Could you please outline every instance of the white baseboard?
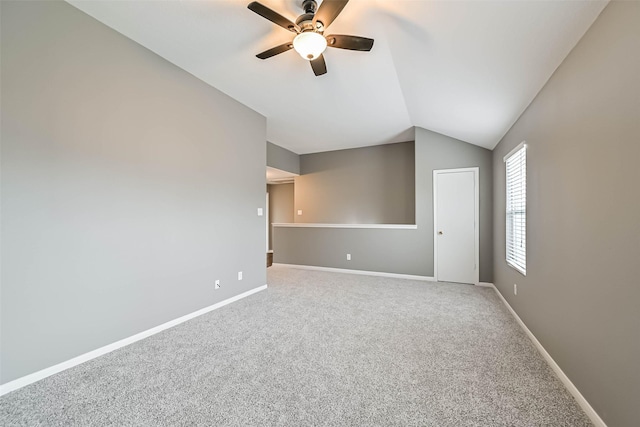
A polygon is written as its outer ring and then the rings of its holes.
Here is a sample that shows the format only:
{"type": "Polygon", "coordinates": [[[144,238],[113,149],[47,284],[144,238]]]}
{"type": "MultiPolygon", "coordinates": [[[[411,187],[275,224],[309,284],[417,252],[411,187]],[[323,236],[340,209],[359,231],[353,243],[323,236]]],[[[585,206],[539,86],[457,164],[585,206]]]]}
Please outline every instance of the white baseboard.
{"type": "Polygon", "coordinates": [[[337,268],[315,266],[291,264],[273,263],[274,266],[280,266],[308,270],[323,271],[350,274],[374,276],[395,278],[415,280],[426,281],[435,281],[434,277],[414,275],[380,272],[360,270],[356,270],[337,268]]]}
{"type": "Polygon", "coordinates": [[[475,285],[477,286],[484,287],[495,288],[493,283],[485,282],[479,282],[475,285]]]}
{"type": "Polygon", "coordinates": [[[579,405],[593,423],[595,427],[607,427],[605,423],[597,413],[550,355],[513,309],[503,296],[493,284],[487,284],[494,289],[499,297],[540,353],[569,392],[576,400],[579,405]]]}
{"type": "Polygon", "coordinates": [[[177,325],[212,311],[261,291],[267,289],[267,285],[263,285],[215,304],[180,317],[134,335],[73,358],[64,362],[55,365],[17,379],[4,384],[0,385],[0,396],[23,387],[70,368],[118,349],[153,335],[177,325]]]}

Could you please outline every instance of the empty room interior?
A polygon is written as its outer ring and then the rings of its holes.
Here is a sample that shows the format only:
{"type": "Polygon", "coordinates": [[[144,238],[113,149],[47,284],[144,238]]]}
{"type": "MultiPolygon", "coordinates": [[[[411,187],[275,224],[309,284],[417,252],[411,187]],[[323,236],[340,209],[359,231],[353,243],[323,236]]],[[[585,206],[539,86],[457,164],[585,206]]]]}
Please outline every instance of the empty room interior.
{"type": "Polygon", "coordinates": [[[381,0],[1,1],[0,77],[1,121],[0,423],[4,426],[203,425],[256,426],[559,426],[636,427],[640,421],[640,2],[615,0],[439,0],[381,0]]]}

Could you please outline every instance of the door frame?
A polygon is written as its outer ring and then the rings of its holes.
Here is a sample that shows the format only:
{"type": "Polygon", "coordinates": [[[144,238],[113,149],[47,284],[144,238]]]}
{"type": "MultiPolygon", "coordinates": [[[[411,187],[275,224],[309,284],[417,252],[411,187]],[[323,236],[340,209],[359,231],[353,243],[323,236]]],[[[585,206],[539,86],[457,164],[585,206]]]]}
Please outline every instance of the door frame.
{"type": "Polygon", "coordinates": [[[447,169],[433,170],[433,231],[434,253],[433,261],[434,263],[434,279],[438,282],[438,245],[437,230],[438,226],[437,215],[437,181],[438,175],[450,173],[463,172],[474,172],[474,195],[475,199],[474,228],[475,275],[474,273],[475,285],[479,285],[479,167],[471,167],[469,168],[463,168],[447,169]]]}

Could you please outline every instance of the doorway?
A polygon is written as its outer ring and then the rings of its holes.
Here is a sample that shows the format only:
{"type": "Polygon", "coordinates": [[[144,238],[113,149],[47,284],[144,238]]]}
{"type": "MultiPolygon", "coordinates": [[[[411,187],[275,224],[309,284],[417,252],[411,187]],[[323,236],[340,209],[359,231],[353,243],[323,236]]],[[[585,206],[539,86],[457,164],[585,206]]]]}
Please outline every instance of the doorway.
{"type": "Polygon", "coordinates": [[[475,284],[479,283],[479,167],[469,168],[438,170],[434,170],[433,180],[434,208],[434,276],[437,281],[475,284]]]}
{"type": "Polygon", "coordinates": [[[274,258],[274,229],[273,224],[278,223],[294,223],[294,185],[295,177],[300,176],[294,173],[266,166],[267,198],[266,202],[267,208],[266,229],[267,237],[267,257],[274,258]]]}

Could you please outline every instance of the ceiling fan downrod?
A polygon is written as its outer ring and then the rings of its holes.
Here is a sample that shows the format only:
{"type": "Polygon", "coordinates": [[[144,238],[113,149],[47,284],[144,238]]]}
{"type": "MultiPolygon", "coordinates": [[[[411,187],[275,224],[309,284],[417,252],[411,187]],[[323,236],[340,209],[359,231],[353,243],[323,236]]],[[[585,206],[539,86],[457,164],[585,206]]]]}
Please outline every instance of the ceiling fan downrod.
{"type": "Polygon", "coordinates": [[[313,19],[316,13],[317,9],[317,4],[316,0],[302,0],[302,7],[305,13],[299,16],[296,20],[296,25],[298,25],[302,32],[309,31],[314,31],[322,33],[324,29],[324,26],[321,22],[317,21],[315,27],[313,23],[313,19]]]}
{"type": "Polygon", "coordinates": [[[305,14],[315,14],[315,13],[317,9],[317,4],[316,0],[303,0],[302,3],[302,7],[305,12],[305,14]]]}

